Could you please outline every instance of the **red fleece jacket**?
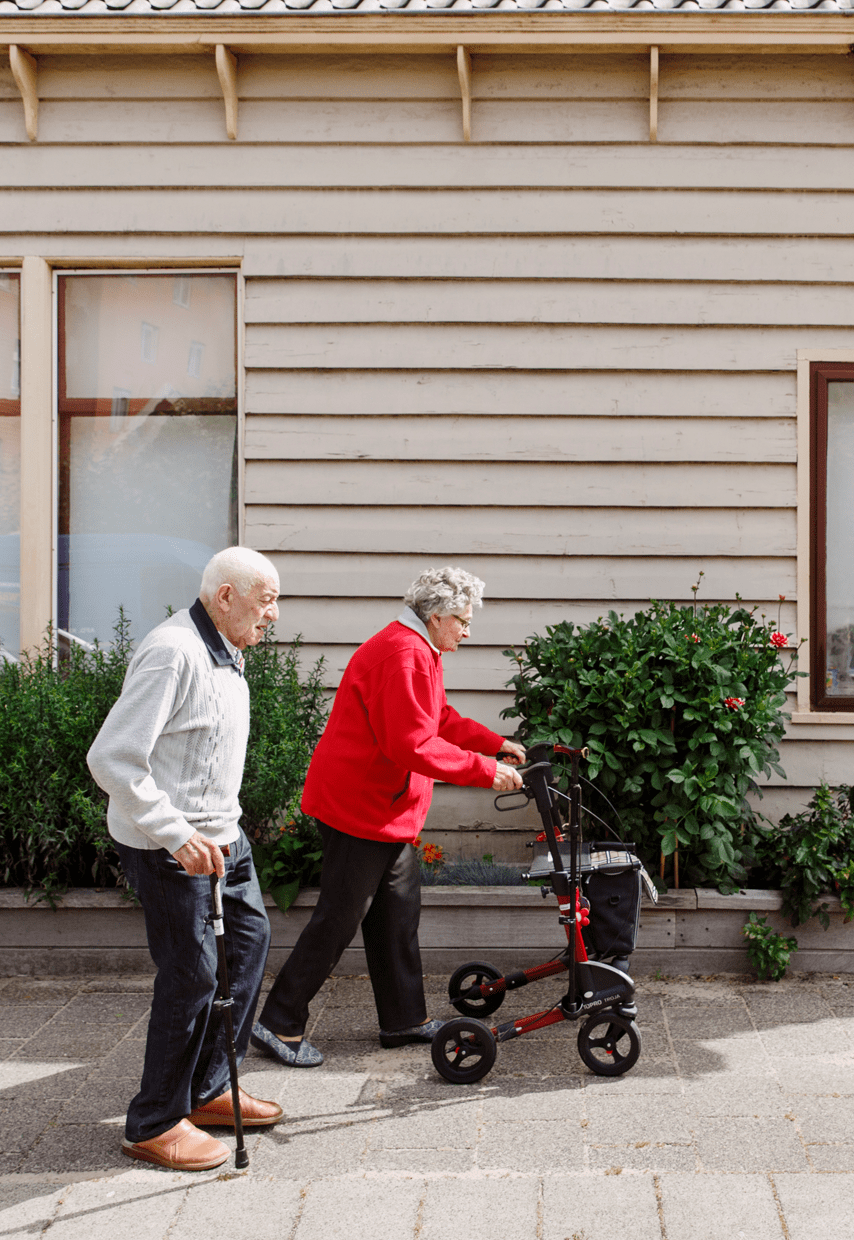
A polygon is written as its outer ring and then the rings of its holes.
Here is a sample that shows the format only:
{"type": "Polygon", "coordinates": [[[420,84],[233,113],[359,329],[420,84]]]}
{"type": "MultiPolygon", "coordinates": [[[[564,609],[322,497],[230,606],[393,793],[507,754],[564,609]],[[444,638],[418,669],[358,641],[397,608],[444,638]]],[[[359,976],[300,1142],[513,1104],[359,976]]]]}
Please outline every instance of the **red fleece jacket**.
{"type": "Polygon", "coordinates": [[[466,786],[491,788],[496,771],[495,757],[505,739],[472,720],[460,716],[445,700],[441,656],[417,633],[396,620],[357,649],[345,670],[327,726],[312,757],[302,800],[303,810],[338,830],[360,838],[388,841],[413,841],[421,830],[430,804],[434,779],[466,786]]]}

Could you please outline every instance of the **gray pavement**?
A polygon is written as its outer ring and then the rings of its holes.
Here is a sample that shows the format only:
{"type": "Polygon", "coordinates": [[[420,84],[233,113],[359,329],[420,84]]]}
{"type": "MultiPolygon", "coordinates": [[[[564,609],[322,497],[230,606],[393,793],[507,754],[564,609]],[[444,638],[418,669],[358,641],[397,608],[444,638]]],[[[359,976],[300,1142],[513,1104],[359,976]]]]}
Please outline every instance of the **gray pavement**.
{"type": "MultiPolygon", "coordinates": [[[[367,978],[331,978],[313,1006],[311,1036],[328,1058],[317,1070],[285,1069],[251,1051],[241,1077],[249,1092],[281,1102],[287,1117],[277,1127],[249,1134],[250,1170],[238,1174],[231,1163],[211,1173],[180,1174],[132,1163],[119,1154],[124,1110],[138,1083],[151,987],[151,977],[0,978],[0,1239],[48,1235],[51,1240],[202,1240],[337,1240],[719,1240],[854,1240],[854,975],[795,977],[765,985],[737,976],[641,979],[637,988],[644,1050],[636,1067],[621,1079],[593,1077],[578,1059],[573,1026],[565,1023],[501,1046],[493,1072],[473,1086],[451,1086],[434,1073],[427,1047],[380,1050],[367,978]]],[[[552,981],[510,995],[496,1020],[546,1007],[561,994],[552,981]]],[[[444,976],[427,979],[431,1014],[450,1017],[444,976]]]]}

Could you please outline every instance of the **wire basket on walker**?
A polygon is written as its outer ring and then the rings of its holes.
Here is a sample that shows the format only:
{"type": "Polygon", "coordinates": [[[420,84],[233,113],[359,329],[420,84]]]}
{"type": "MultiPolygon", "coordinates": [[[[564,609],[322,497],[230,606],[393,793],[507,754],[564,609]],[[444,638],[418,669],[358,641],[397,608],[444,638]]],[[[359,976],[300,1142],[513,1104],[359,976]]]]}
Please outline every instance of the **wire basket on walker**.
{"type": "Polygon", "coordinates": [[[432,1060],[437,1070],[448,1082],[464,1084],[482,1079],[496,1060],[497,1044],[565,1020],[582,1021],[576,1041],[582,1061],[597,1075],[616,1076],[631,1070],[641,1053],[641,1035],[636,1023],[635,985],[628,973],[628,959],[636,944],[642,881],[654,901],[658,897],[631,845],[582,841],[579,763],[588,750],[541,744],[528,749],[530,764],[522,771],[523,789],[495,797],[498,810],[513,809],[534,800],[544,827],[538,839],[548,845],[544,856],[535,858],[527,877],[549,880],[541,889],[543,897],[555,894],[568,943],[562,953],[546,963],[503,975],[492,964],[476,961],[459,967],[449,980],[449,1000],[462,1015],[443,1024],[432,1040],[432,1060]],[[491,1027],[481,1020],[499,1009],[508,991],[567,972],[569,989],[557,1003],[545,1010],[491,1027]],[[544,756],[552,750],[569,757],[571,773],[569,798],[556,787],[552,764],[544,756]],[[562,823],[558,800],[569,800],[569,822],[562,823]]]}

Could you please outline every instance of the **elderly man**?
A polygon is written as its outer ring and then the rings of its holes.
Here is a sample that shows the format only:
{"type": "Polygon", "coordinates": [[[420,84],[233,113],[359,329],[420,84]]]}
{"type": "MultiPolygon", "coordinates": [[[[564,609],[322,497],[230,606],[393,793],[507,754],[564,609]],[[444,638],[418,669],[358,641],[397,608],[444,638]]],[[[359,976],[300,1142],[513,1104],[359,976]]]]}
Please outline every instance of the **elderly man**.
{"type": "MultiPolygon", "coordinates": [[[[238,800],[249,728],[249,694],[243,674],[243,649],[259,643],[267,626],[278,618],[279,577],[269,560],[248,548],[232,547],[214,555],[203,573],[199,598],[190,609],[177,612],[145,637],[129,664],[122,692],[87,755],[94,779],[109,795],[108,824],[126,876],[143,906],[150,952],[157,967],[141,1087],[128,1110],[123,1151],[128,1157],[178,1170],[205,1170],[221,1164],[229,1155],[228,1147],[198,1126],[234,1126],[223,1026],[215,1010],[217,953],[211,925],[210,874],[221,876],[237,1058],[245,1055],[269,944],[269,927],[247,840],[238,824],[241,812],[238,800]]],[[[243,1125],[273,1124],[283,1115],[279,1105],[251,1098],[241,1091],[243,1125]]]]}
{"type": "Polygon", "coordinates": [[[462,717],[446,703],[441,655],[455,651],[469,633],[474,606],[481,607],[484,582],[459,568],[445,568],[423,572],[407,591],[403,614],[359,648],[347,665],[328,723],[312,758],[301,807],[316,817],[325,848],[320,893],[315,911],[278,976],[252,1034],[252,1042],[288,1066],[309,1067],[322,1063],[323,1054],[303,1038],[310,1002],[361,925],[379,1021],[381,1046],[390,1047],[431,1040],[441,1022],[427,1019],[418,936],[420,912],[420,874],[414,842],[429,809],[434,779],[503,791],[521,785],[519,773],[493,755],[503,754],[512,765],[524,760],[524,749],[474,721],[462,717]]]}

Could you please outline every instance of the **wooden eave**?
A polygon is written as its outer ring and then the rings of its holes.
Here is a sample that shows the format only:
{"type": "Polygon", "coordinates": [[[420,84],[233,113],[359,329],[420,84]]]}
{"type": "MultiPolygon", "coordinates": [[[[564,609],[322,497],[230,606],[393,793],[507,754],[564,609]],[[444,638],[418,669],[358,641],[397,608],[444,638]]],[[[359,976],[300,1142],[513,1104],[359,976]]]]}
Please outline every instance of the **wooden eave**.
{"type": "Polygon", "coordinates": [[[619,50],[640,55],[657,46],[661,55],[700,53],[848,53],[854,37],[854,16],[820,13],[683,13],[586,11],[582,13],[510,11],[445,14],[357,13],[270,15],[204,13],[196,16],[138,15],[91,17],[21,15],[0,18],[0,48],[18,45],[34,55],[92,54],[213,53],[220,44],[234,54],[328,52],[337,48],[351,52],[407,52],[433,54],[454,51],[461,44],[473,55],[498,49],[507,53],[593,53],[619,50]]]}

